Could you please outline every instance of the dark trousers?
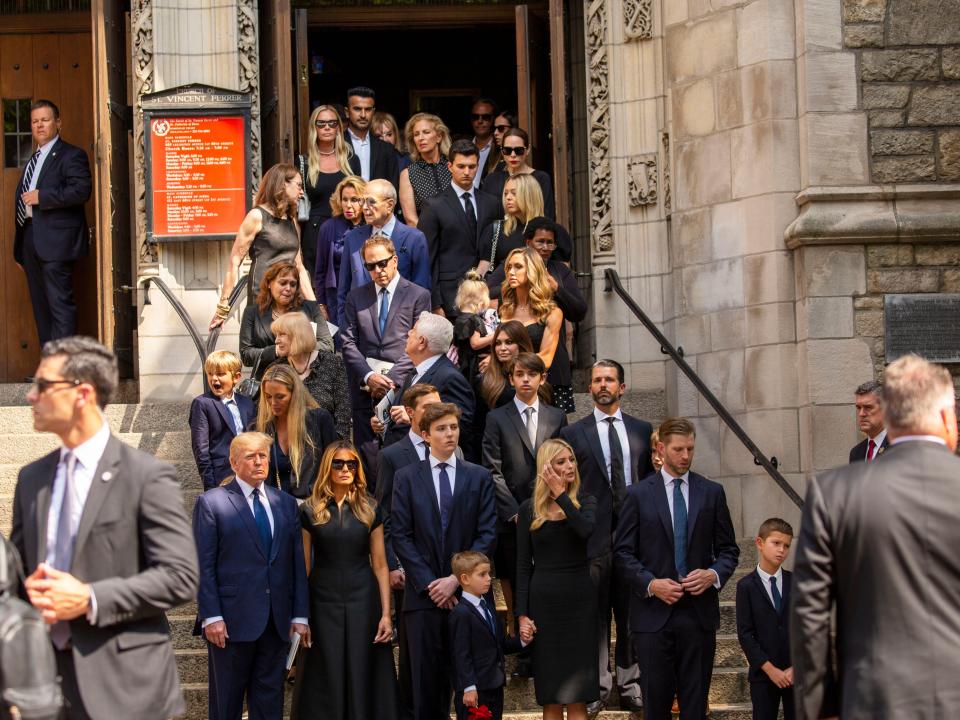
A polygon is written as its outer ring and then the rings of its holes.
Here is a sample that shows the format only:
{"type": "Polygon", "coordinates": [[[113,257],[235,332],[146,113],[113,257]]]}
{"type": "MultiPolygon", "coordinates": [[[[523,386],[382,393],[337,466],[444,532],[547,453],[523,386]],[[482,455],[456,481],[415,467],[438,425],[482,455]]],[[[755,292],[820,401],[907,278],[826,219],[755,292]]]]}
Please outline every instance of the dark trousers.
{"type": "Polygon", "coordinates": [[[76,675],[72,649],[65,650],[55,650],[55,654],[58,674],[61,679],[61,689],[64,700],[64,709],[61,715],[62,720],[91,720],[81,698],[76,675]]]}
{"type": "Polygon", "coordinates": [[[616,681],[621,701],[625,700],[639,702],[641,698],[640,673],[631,647],[628,623],[629,615],[630,589],[613,570],[612,554],[608,552],[590,561],[591,578],[597,590],[599,633],[599,661],[600,695],[605,701],[611,693],[614,680],[610,665],[611,619],[616,623],[618,641],[615,650],[616,681]]]}
{"type": "Polygon", "coordinates": [[[395,618],[395,626],[397,630],[398,657],[398,669],[400,712],[401,720],[411,720],[413,716],[413,695],[411,667],[406,627],[402,610],[403,604],[404,590],[393,591],[395,618]]]}
{"type": "Polygon", "coordinates": [[[450,612],[438,608],[403,612],[406,629],[413,693],[413,720],[449,720],[452,685],[450,674],[450,650],[447,619],[450,612]]]}
{"type": "Polygon", "coordinates": [[[793,695],[793,688],[780,689],[772,681],[762,681],[760,682],[751,682],[750,687],[751,698],[753,709],[753,720],[776,720],[782,700],[784,713],[784,720],[795,720],[795,711],[793,695]]]}
{"type": "Polygon", "coordinates": [[[640,680],[646,720],[670,720],[672,703],[675,693],[679,702],[681,720],[704,720],[715,652],[716,632],[702,629],[696,611],[685,596],[676,604],[663,628],[653,633],[632,632],[631,638],[641,674],[640,680]]]}
{"type": "Polygon", "coordinates": [[[370,394],[363,392],[351,394],[354,443],[357,448],[364,466],[366,477],[371,479],[368,485],[368,491],[372,494],[375,490],[375,480],[378,470],[380,447],[380,438],[373,431],[370,424],[373,413],[370,394]]]}
{"type": "Polygon", "coordinates": [[[37,255],[33,225],[30,221],[23,229],[23,259],[27,282],[41,348],[47,341],[75,335],[77,324],[77,310],[73,289],[73,261],[44,261],[37,255]]]}
{"type": "MultiPolygon", "coordinates": [[[[501,720],[503,712],[504,687],[494,689],[490,690],[478,689],[478,706],[486,706],[492,715],[492,720],[501,720]]],[[[454,696],[457,720],[467,720],[468,716],[468,709],[462,703],[463,693],[457,691],[454,696]]]]}
{"type": "Polygon", "coordinates": [[[289,640],[279,633],[271,619],[263,633],[257,640],[248,642],[235,642],[228,639],[224,648],[220,648],[208,642],[209,689],[208,694],[209,720],[240,720],[245,696],[250,720],[281,720],[283,712],[285,663],[289,640]]]}

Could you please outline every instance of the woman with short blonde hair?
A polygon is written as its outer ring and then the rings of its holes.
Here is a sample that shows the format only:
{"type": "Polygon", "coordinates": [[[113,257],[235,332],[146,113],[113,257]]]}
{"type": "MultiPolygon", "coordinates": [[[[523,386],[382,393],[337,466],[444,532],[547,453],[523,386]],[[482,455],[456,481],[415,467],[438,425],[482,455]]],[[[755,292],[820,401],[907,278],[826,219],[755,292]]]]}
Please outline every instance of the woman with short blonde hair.
{"type": "Polygon", "coordinates": [[[452,175],[449,169],[447,156],[451,143],[450,131],[438,116],[423,112],[413,115],[406,124],[405,133],[411,164],[401,172],[399,194],[404,220],[409,226],[416,227],[424,203],[429,199],[442,193],[452,183],[452,175]]]}

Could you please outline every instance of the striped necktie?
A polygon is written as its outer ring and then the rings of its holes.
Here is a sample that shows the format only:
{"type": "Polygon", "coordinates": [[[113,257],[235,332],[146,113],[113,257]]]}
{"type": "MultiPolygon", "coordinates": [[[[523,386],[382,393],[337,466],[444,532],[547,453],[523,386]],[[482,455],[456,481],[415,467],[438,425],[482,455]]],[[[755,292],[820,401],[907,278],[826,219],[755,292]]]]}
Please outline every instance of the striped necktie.
{"type": "Polygon", "coordinates": [[[17,195],[16,208],[16,216],[17,224],[20,228],[24,226],[27,218],[27,208],[22,198],[22,194],[28,191],[37,164],[40,156],[40,149],[38,149],[31,158],[25,170],[20,190],[20,194],[17,195]]]}

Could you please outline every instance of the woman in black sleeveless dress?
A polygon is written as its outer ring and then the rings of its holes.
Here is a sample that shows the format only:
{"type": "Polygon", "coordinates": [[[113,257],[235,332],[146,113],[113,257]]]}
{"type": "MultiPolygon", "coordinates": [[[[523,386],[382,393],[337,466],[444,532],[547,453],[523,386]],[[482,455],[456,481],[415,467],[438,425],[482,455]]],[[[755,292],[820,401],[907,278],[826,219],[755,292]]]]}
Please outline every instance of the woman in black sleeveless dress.
{"type": "Polygon", "coordinates": [[[449,130],[438,116],[427,113],[418,113],[410,118],[405,127],[405,134],[411,159],[410,165],[401,172],[399,194],[404,221],[412,227],[416,227],[423,205],[427,200],[440,194],[451,185],[452,176],[447,165],[447,155],[451,144],[449,130]]]}
{"type": "Polygon", "coordinates": [[[572,447],[562,440],[553,439],[545,441],[537,454],[537,477],[533,497],[522,504],[519,512],[517,534],[518,557],[515,610],[522,628],[532,623],[537,627],[532,649],[535,689],[538,704],[544,707],[544,720],[564,717],[562,706],[566,704],[568,720],[587,720],[586,705],[599,698],[599,670],[596,655],[598,626],[595,590],[590,577],[587,543],[594,526],[595,498],[579,492],[580,480],[572,447]]]}
{"type": "Polygon", "coordinates": [[[366,494],[366,482],[358,454],[350,442],[342,441],[329,445],[321,461],[319,477],[308,500],[300,507],[305,553],[309,567],[311,646],[298,670],[294,718],[305,720],[396,720],[398,711],[398,691],[391,644],[390,593],[381,515],[375,501],[366,494]]]}

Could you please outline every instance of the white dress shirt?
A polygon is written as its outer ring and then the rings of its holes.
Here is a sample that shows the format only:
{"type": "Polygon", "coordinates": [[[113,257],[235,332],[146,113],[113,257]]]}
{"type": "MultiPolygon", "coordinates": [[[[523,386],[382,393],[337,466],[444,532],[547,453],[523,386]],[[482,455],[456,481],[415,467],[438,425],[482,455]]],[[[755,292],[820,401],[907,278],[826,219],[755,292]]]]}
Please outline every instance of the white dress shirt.
{"type": "Polygon", "coordinates": [[[628,437],[622,413],[619,408],[612,416],[606,414],[595,408],[593,412],[597,425],[599,439],[606,465],[608,479],[612,478],[609,436],[609,425],[605,420],[610,417],[614,417],[618,421],[613,423],[613,427],[619,436],[623,458],[625,486],[630,486],[632,482],[632,461],[628,437]]]}
{"type": "Polygon", "coordinates": [[[765,572],[758,564],[757,569],[758,574],[761,578],[762,584],[772,605],[776,608],[773,598],[772,589],[770,583],[770,577],[776,578],[776,584],[782,600],[784,591],[783,584],[783,575],[782,568],[778,568],[776,573],[772,575],[765,572]]]}
{"type": "Polygon", "coordinates": [[[232,392],[229,397],[225,396],[219,399],[225,405],[233,420],[236,434],[241,434],[244,430],[242,419],[236,399],[234,394],[232,392]]]}
{"type": "Polygon", "coordinates": [[[887,435],[887,430],[885,428],[873,438],[868,438],[867,452],[869,452],[869,440],[873,441],[875,446],[872,457],[865,457],[866,460],[871,460],[876,459],[880,451],[882,445],[887,435]]]}
{"type": "Polygon", "coordinates": [[[455,489],[455,481],[457,460],[455,453],[445,460],[441,460],[430,454],[429,460],[431,468],[434,487],[438,505],[440,508],[440,471],[439,464],[446,463],[448,467],[446,469],[448,475],[451,494],[452,495],[455,489]]]}
{"type": "MultiPolygon", "coordinates": [[[[60,139],[58,134],[54,138],[38,148],[40,153],[33,171],[30,181],[24,191],[31,191],[36,189],[41,170],[44,163],[56,143],[60,139]]],[[[26,217],[32,218],[33,210],[33,205],[25,205],[26,211],[26,217]]]]}
{"type": "Polygon", "coordinates": [[[348,132],[350,136],[354,152],[359,160],[361,171],[361,176],[365,182],[370,180],[370,165],[371,149],[370,132],[368,131],[365,137],[361,139],[353,132],[352,128],[348,128],[348,132]]]}
{"type": "Polygon", "coordinates": [[[422,460],[426,459],[424,453],[429,457],[429,447],[423,437],[417,434],[411,429],[408,433],[409,438],[415,449],[419,459],[422,460]]]}
{"type": "Polygon", "coordinates": [[[424,360],[415,366],[415,374],[410,384],[410,386],[419,382],[421,378],[425,375],[442,356],[438,354],[430,357],[424,360]]]}
{"type": "MultiPolygon", "coordinates": [[[[529,405],[520,399],[515,395],[513,399],[515,405],[525,426],[526,426],[527,419],[526,412],[527,408],[533,408],[531,420],[534,424],[534,429],[538,428],[539,422],[539,397],[535,398],[534,402],[529,405]]],[[[531,444],[535,444],[533,440],[531,444]]]]}

